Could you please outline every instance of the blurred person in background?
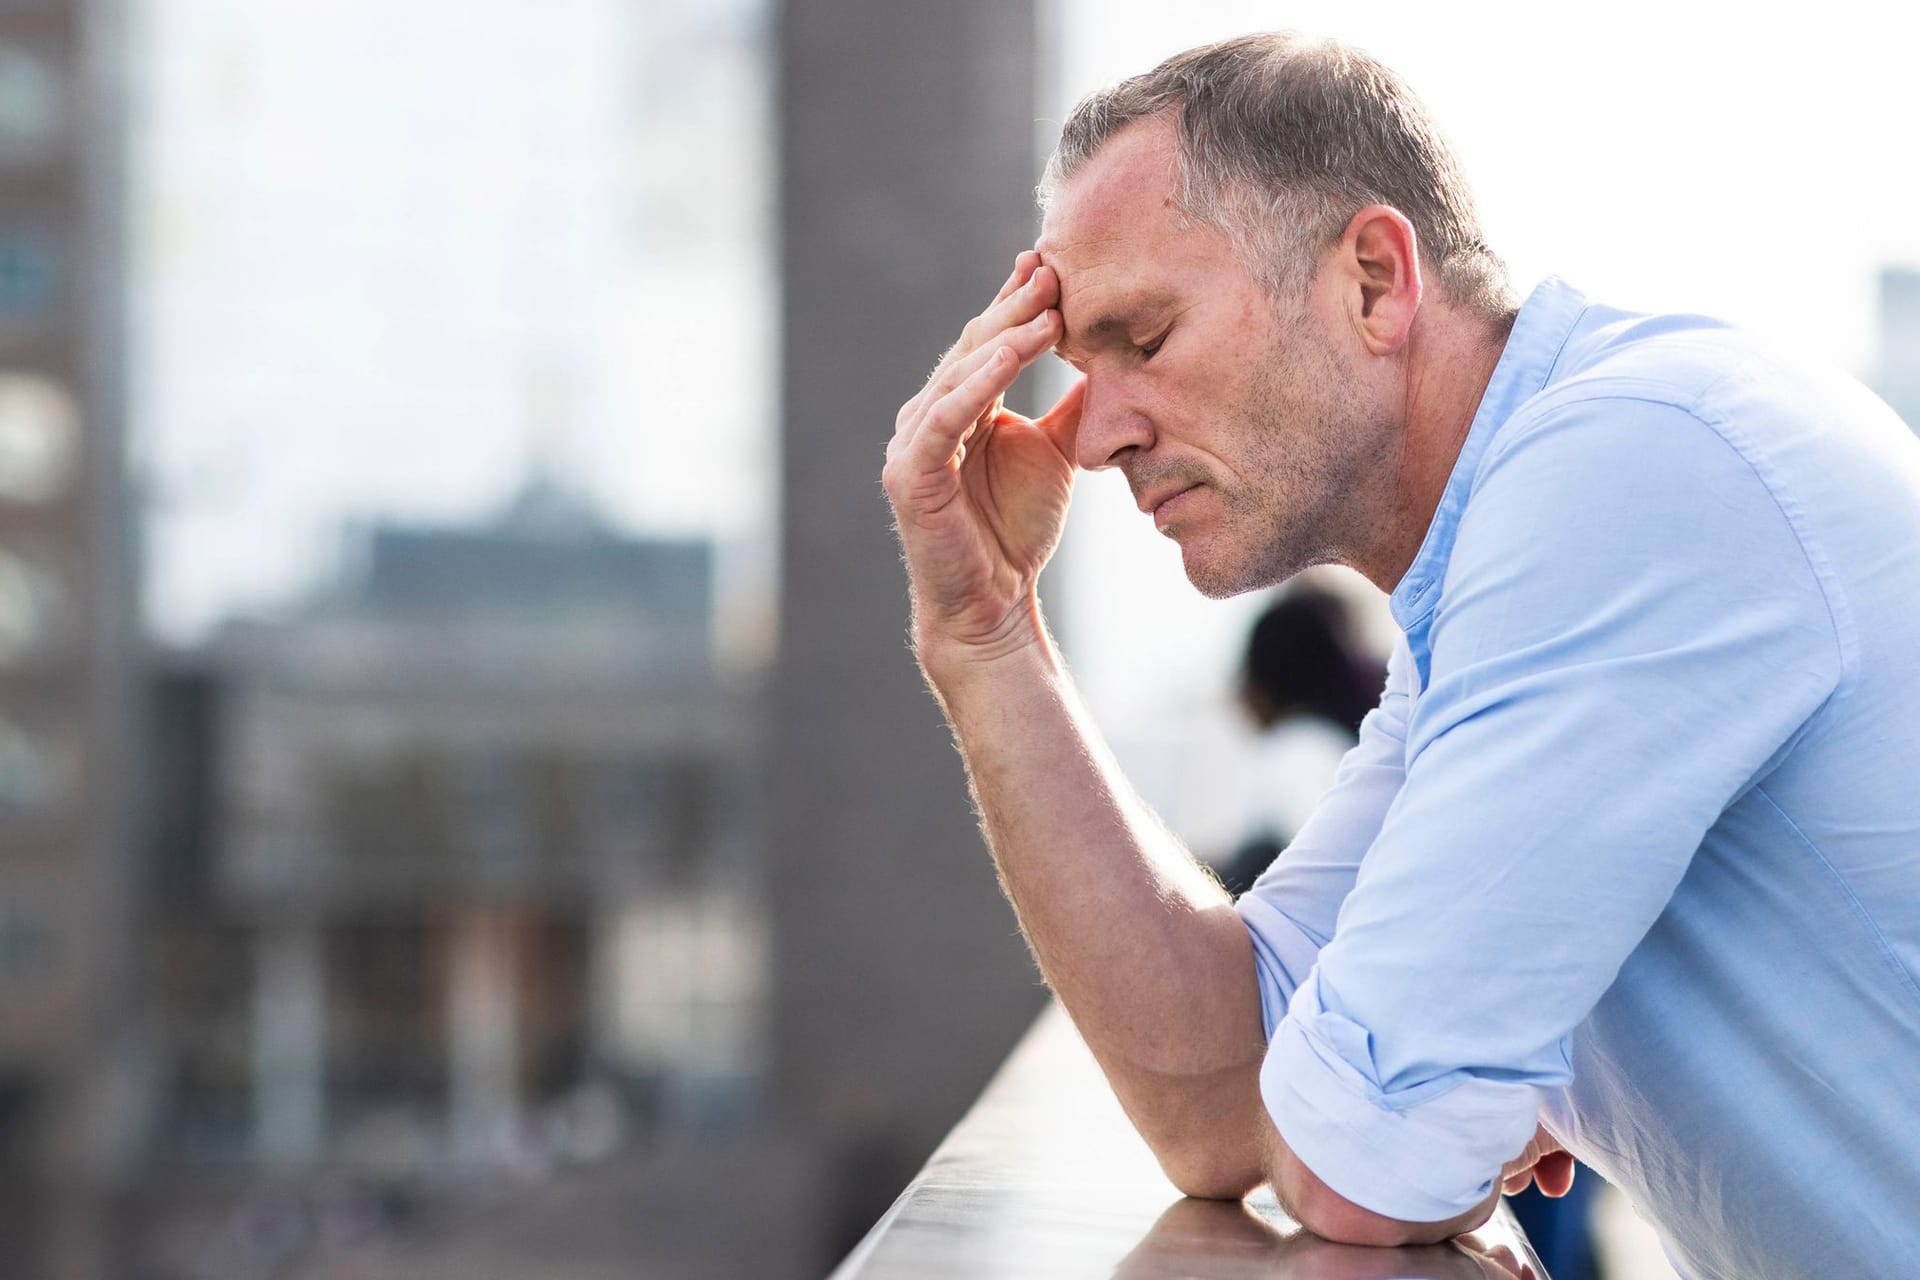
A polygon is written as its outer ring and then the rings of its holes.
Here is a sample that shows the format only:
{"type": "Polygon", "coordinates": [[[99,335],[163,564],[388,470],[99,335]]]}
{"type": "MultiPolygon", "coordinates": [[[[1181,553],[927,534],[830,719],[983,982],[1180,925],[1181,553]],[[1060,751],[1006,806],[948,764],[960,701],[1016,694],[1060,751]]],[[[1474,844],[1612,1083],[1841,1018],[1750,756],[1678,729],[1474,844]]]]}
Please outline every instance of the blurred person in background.
{"type": "Polygon", "coordinates": [[[1332,785],[1342,756],[1356,743],[1360,723],[1377,700],[1386,667],[1359,644],[1350,607],[1335,591],[1302,581],[1267,606],[1251,628],[1238,675],[1237,702],[1258,733],[1245,764],[1240,832],[1235,848],[1216,869],[1224,888],[1236,897],[1245,892],[1285,848],[1332,785]]]}
{"type": "MultiPolygon", "coordinates": [[[[995,863],[1043,972],[1174,1185],[1193,1196],[1234,1198],[1267,1181],[1298,1222],[1330,1240],[1385,1245],[1446,1239],[1485,1222],[1503,1190],[1566,1191],[1576,1153],[1625,1190],[1689,1280],[1903,1274],[1920,1254],[1920,1164],[1911,1081],[1886,1065],[1920,1058],[1920,674],[1920,444],[1885,406],[1846,378],[1701,317],[1632,315],[1549,279],[1520,303],[1482,234],[1466,182],[1432,119],[1392,72],[1356,50],[1274,34],[1198,48],[1080,103],[1049,166],[1043,235],[897,418],[883,477],[908,565],[915,653],[959,740],[995,863]],[[1347,563],[1387,592],[1403,639],[1337,783],[1275,868],[1236,904],[1137,800],[1084,710],[1042,616],[1036,582],[1064,527],[1076,467],[1119,469],[1202,593],[1220,597],[1274,584],[1315,563],[1347,563]],[[1000,403],[1021,368],[1052,350],[1084,374],[1049,412],[1028,420],[1000,403]]],[[[1713,227],[1674,228],[1713,252],[1713,227]]]]}

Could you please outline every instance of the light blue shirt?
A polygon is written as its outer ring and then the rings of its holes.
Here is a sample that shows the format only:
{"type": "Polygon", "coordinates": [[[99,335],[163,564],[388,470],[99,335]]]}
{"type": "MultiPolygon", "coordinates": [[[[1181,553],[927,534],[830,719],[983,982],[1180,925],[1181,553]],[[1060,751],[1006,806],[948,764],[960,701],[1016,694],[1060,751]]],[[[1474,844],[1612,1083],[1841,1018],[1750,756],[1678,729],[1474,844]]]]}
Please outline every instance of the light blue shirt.
{"type": "Polygon", "coordinates": [[[1852,382],[1701,317],[1646,317],[1607,309],[1550,280],[1522,308],[1418,556],[1390,599],[1403,635],[1383,696],[1322,807],[1239,907],[1253,939],[1269,1044],[1260,1086],[1280,1133],[1311,1170],[1352,1202],[1396,1218],[1435,1221],[1470,1209],[1539,1123],[1628,1194],[1692,1280],[1920,1275],[1920,443],[1889,410],[1852,382]]]}

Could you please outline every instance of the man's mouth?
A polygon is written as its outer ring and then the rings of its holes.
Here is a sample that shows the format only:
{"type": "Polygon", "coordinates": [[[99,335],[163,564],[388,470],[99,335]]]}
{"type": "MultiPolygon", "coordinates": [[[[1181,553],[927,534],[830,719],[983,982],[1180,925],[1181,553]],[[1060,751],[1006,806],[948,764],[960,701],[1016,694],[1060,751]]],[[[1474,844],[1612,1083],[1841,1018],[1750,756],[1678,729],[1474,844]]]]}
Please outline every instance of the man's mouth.
{"type": "Polygon", "coordinates": [[[1151,515],[1157,528],[1163,533],[1200,488],[1200,484],[1189,484],[1148,495],[1140,500],[1139,505],[1142,511],[1151,515]]]}

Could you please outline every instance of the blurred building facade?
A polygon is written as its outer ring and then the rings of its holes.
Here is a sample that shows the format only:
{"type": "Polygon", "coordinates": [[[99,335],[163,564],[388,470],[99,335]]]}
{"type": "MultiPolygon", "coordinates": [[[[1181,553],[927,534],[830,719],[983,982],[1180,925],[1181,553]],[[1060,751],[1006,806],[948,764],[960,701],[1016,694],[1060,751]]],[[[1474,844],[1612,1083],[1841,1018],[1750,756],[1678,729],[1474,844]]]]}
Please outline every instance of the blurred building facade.
{"type": "Polygon", "coordinates": [[[146,620],[169,643],[150,688],[146,1020],[149,1163],[128,1208],[124,1268],[141,1276],[457,1274],[776,1274],[808,1216],[799,1158],[756,1135],[767,1068],[760,685],[773,640],[773,294],[767,0],[480,0],[455,10],[360,1],[272,10],[241,0],[144,3],[135,41],[132,397],[151,532],[146,620]],[[716,1207],[742,1189],[766,1206],[752,1236],[716,1207]],[[334,531],[367,511],[402,513],[336,545],[334,531]],[[533,472],[499,519],[477,514],[533,472]]]}
{"type": "Polygon", "coordinates": [[[1878,295],[1881,351],[1876,380],[1878,392],[1913,429],[1920,432],[1920,269],[1888,266],[1880,271],[1878,295]]]}
{"type": "MultiPolygon", "coordinates": [[[[550,477],[535,477],[496,521],[468,529],[372,526],[339,587],[280,617],[226,626],[198,662],[174,667],[158,700],[159,756],[173,760],[171,816],[152,861],[165,870],[150,983],[159,1074],[154,1138],[163,1191],[146,1218],[156,1241],[183,1218],[244,1212],[220,1176],[192,1188],[191,1170],[321,1169],[330,1177],[377,1174],[417,1195],[437,1181],[605,1155],[668,1131],[737,1131],[750,1117],[761,1066],[757,687],[714,662],[712,546],[700,542],[634,538],[609,531],[584,499],[550,477]],[[196,778],[209,794],[183,804],[196,778]]],[[[181,1274],[215,1274],[203,1253],[174,1261],[181,1274]]]]}
{"type": "Polygon", "coordinates": [[[131,560],[122,463],[121,328],[119,12],[111,5],[70,0],[27,0],[0,7],[0,1242],[0,1276],[86,1277],[98,1271],[107,1211],[130,1153],[124,988],[130,865],[125,838],[130,797],[131,560]]]}

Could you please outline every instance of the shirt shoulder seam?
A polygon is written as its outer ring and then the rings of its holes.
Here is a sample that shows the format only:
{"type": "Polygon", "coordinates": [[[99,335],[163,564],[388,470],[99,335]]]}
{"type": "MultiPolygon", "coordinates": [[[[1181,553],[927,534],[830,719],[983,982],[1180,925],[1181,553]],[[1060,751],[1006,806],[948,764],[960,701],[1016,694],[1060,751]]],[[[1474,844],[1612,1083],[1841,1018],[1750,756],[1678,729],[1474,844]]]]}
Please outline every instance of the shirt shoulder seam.
{"type": "Polygon", "coordinates": [[[1488,469],[1539,428],[1566,412],[1601,401],[1629,401],[1669,408],[1694,420],[1718,438],[1752,473],[1787,526],[1820,595],[1836,651],[1839,674],[1823,705],[1854,685],[1859,665],[1859,648],[1845,594],[1822,549],[1806,527],[1798,509],[1752,447],[1723,416],[1706,411],[1701,403],[1725,378],[1683,395],[1672,383],[1654,379],[1621,376],[1598,379],[1578,385],[1579,394],[1558,395],[1555,387],[1535,397],[1508,421],[1514,430],[1502,432],[1483,454],[1474,478],[1475,488],[1488,469]]]}

